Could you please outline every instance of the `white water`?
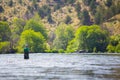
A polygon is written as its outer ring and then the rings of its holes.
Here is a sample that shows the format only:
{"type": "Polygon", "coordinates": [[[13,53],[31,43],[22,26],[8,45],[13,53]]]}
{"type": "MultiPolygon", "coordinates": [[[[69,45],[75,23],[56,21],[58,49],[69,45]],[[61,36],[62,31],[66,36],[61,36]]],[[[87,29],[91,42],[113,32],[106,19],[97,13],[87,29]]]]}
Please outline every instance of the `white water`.
{"type": "Polygon", "coordinates": [[[119,80],[120,78],[120,56],[116,56],[98,55],[90,55],[72,54],[67,55],[65,54],[52,54],[50,53],[46,54],[42,53],[44,54],[37,53],[39,54],[30,54],[30,59],[28,60],[24,60],[23,54],[4,54],[0,55],[0,80],[119,80]]]}

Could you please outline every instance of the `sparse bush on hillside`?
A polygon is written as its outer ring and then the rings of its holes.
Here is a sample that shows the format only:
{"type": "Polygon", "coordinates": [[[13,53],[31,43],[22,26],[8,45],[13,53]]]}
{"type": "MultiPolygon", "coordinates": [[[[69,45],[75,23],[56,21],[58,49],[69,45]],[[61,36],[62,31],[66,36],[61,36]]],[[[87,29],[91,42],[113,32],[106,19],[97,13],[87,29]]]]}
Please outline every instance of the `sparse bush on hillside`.
{"type": "Polygon", "coordinates": [[[29,10],[32,14],[34,10],[33,7],[29,6],[27,6],[28,12],[29,10]]]}
{"type": "Polygon", "coordinates": [[[4,12],[4,10],[2,6],[0,6],[0,13],[4,12]]]}
{"type": "Polygon", "coordinates": [[[12,7],[13,5],[13,0],[11,0],[8,2],[8,6],[12,7]]]}
{"type": "Polygon", "coordinates": [[[32,3],[33,8],[37,10],[39,6],[38,7],[37,0],[33,0],[32,3]]]}
{"type": "Polygon", "coordinates": [[[82,14],[81,15],[81,23],[84,25],[91,25],[90,16],[88,11],[87,10],[83,10],[82,14]]]}
{"type": "Polygon", "coordinates": [[[79,13],[80,13],[81,9],[80,3],[78,2],[75,6],[76,11],[79,13]]]}
{"type": "Polygon", "coordinates": [[[90,3],[90,5],[89,5],[91,10],[94,15],[96,11],[96,0],[92,0],[90,3]]]}
{"type": "Polygon", "coordinates": [[[77,12],[78,19],[81,19],[81,7],[79,2],[75,5],[75,9],[77,12]]]}
{"type": "Polygon", "coordinates": [[[100,6],[98,6],[96,10],[95,17],[95,24],[101,24],[102,22],[106,20],[107,19],[105,19],[108,14],[106,14],[106,9],[104,7],[100,6]]]}
{"type": "Polygon", "coordinates": [[[112,0],[107,0],[105,4],[106,6],[110,7],[112,4],[112,0]]]}
{"type": "Polygon", "coordinates": [[[24,2],[22,0],[18,0],[18,3],[22,4],[24,2]]]}
{"type": "Polygon", "coordinates": [[[91,0],[82,0],[85,5],[89,6],[91,2],[91,0]]]}
{"type": "Polygon", "coordinates": [[[72,19],[71,18],[69,15],[67,16],[66,17],[65,22],[66,24],[70,24],[72,19]]]}
{"type": "Polygon", "coordinates": [[[65,0],[65,3],[70,4],[76,3],[74,2],[77,0],[65,0]]]}
{"type": "Polygon", "coordinates": [[[51,14],[51,10],[48,5],[45,5],[40,8],[39,9],[38,14],[39,14],[41,18],[43,18],[49,14],[51,14]]]}
{"type": "Polygon", "coordinates": [[[60,9],[60,5],[58,4],[54,6],[54,11],[55,11],[59,9],[60,9]]]}
{"type": "Polygon", "coordinates": [[[49,23],[53,23],[54,22],[52,18],[51,14],[48,14],[48,21],[49,23]]]}

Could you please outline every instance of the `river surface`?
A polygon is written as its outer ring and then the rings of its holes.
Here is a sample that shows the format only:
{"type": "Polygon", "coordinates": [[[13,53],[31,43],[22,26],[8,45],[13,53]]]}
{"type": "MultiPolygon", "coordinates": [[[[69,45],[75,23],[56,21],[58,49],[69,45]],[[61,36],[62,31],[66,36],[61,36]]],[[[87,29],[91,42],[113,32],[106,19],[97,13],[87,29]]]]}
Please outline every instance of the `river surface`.
{"type": "Polygon", "coordinates": [[[1,54],[0,57],[0,80],[120,80],[120,56],[106,55],[95,55],[71,54],[68,55],[64,54],[57,54],[45,53],[45,54],[38,53],[36,54],[30,54],[30,59],[28,60],[24,60],[23,58],[23,54],[1,54]]]}

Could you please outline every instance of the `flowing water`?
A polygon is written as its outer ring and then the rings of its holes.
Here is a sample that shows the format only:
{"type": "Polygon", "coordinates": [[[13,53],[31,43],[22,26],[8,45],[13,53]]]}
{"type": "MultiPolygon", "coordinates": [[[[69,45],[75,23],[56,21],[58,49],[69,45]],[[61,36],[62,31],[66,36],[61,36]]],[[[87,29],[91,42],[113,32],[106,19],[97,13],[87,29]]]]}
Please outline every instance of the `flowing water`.
{"type": "Polygon", "coordinates": [[[36,54],[30,54],[30,59],[28,60],[24,60],[23,58],[23,54],[1,54],[0,57],[0,80],[120,80],[120,56],[106,55],[94,55],[70,54],[69,55],[63,54],[50,54],[52,53],[45,54],[38,53],[36,54]]]}

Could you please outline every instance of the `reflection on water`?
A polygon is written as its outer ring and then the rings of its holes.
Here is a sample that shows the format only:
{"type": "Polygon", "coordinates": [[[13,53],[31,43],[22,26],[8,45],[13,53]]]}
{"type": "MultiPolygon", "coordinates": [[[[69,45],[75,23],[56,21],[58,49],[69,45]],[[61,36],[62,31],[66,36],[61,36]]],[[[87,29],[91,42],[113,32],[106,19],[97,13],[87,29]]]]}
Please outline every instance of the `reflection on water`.
{"type": "Polygon", "coordinates": [[[23,58],[23,54],[3,54],[5,55],[0,55],[0,80],[119,80],[120,78],[120,56],[116,56],[98,55],[90,55],[72,54],[67,55],[63,54],[30,54],[30,59],[28,60],[24,60],[23,58]]]}

